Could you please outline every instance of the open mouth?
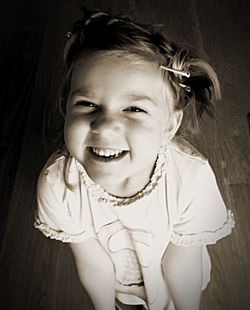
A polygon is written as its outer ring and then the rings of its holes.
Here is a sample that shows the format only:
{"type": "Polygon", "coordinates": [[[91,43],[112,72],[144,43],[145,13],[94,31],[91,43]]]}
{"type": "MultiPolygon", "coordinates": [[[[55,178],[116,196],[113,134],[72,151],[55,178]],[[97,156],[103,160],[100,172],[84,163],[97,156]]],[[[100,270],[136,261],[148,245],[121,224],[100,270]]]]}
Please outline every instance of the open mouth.
{"type": "Polygon", "coordinates": [[[104,161],[111,161],[109,160],[119,159],[125,156],[128,152],[129,151],[118,149],[107,149],[101,148],[89,147],[89,150],[90,152],[96,159],[104,161]]]}

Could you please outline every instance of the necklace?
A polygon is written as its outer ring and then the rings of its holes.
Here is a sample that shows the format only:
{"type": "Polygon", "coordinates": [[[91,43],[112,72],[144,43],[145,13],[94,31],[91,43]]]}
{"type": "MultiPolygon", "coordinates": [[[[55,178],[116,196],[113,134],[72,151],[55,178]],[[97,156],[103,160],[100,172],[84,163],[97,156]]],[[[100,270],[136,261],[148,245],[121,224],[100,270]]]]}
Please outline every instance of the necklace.
{"type": "Polygon", "coordinates": [[[79,171],[82,179],[88,191],[94,199],[101,203],[108,204],[114,207],[120,207],[130,205],[136,201],[139,200],[148,195],[156,188],[161,178],[166,170],[168,162],[168,146],[166,145],[161,146],[161,147],[157,157],[155,167],[149,182],[143,189],[133,196],[129,197],[118,197],[108,193],[103,187],[96,183],[91,180],[86,171],[84,167],[74,158],[74,160],[79,171]]]}

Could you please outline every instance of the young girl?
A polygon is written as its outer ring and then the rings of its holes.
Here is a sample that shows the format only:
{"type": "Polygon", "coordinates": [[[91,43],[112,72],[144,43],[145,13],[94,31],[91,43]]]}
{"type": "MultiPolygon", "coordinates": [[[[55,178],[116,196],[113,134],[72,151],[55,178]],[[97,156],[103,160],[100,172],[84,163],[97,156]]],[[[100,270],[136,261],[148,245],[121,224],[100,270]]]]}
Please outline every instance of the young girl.
{"type": "Polygon", "coordinates": [[[85,12],[83,19],[76,22],[65,49],[65,75],[60,95],[60,108],[65,116],[64,133],[64,148],[50,157],[38,180],[38,209],[34,225],[47,237],[69,243],[74,255],[80,279],[96,310],[131,309],[176,309],[194,310],[199,308],[200,297],[210,278],[210,262],[206,246],[229,234],[234,224],[231,212],[226,209],[216,183],[215,177],[207,160],[177,133],[183,118],[183,127],[190,127],[190,122],[195,125],[204,112],[212,113],[213,101],[220,96],[218,80],[211,66],[188,51],[179,48],[148,26],[139,25],[126,18],[112,16],[103,12],[85,12]]]}

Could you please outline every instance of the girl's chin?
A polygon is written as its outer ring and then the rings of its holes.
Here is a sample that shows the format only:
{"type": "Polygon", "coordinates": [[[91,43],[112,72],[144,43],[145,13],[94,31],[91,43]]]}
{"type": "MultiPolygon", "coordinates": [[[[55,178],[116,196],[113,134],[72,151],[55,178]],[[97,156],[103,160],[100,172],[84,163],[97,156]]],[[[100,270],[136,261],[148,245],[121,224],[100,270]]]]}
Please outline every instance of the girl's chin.
{"type": "Polygon", "coordinates": [[[95,178],[97,179],[92,179],[95,183],[99,185],[108,193],[116,197],[125,198],[133,196],[138,193],[136,192],[134,192],[134,188],[129,188],[129,186],[124,185],[124,183],[120,180],[117,179],[115,183],[114,180],[116,178],[107,179],[106,177],[104,181],[102,178],[95,178]]]}
{"type": "Polygon", "coordinates": [[[93,172],[91,171],[87,171],[88,174],[91,179],[96,183],[100,185],[104,188],[108,186],[118,186],[118,185],[123,183],[123,179],[120,174],[120,176],[115,175],[112,171],[109,171],[109,173],[100,173],[100,171],[93,172]]]}
{"type": "MultiPolygon", "coordinates": [[[[91,180],[95,183],[99,185],[106,191],[110,194],[119,197],[126,197],[130,196],[130,189],[129,191],[128,180],[131,178],[123,173],[127,170],[120,171],[117,175],[117,171],[115,171],[111,169],[108,171],[102,172],[98,169],[93,170],[89,169],[86,169],[86,171],[91,180]]],[[[132,196],[134,193],[131,194],[132,196]]]]}
{"type": "Polygon", "coordinates": [[[111,169],[108,173],[100,173],[100,171],[87,171],[88,174],[92,181],[99,185],[106,191],[110,194],[119,197],[131,197],[135,195],[146,186],[150,179],[150,174],[148,173],[145,175],[140,176],[136,175],[136,176],[133,175],[129,176],[125,173],[129,170],[123,170],[118,174],[114,173],[115,171],[111,169]]]}

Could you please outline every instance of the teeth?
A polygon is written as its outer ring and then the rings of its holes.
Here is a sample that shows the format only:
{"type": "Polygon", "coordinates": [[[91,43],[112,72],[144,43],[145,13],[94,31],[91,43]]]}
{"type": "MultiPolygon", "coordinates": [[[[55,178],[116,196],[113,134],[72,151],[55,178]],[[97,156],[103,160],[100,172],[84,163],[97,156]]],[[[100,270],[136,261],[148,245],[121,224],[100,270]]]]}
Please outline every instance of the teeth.
{"type": "Polygon", "coordinates": [[[108,149],[92,148],[92,151],[96,154],[103,157],[117,157],[123,152],[122,150],[108,149]]]}

